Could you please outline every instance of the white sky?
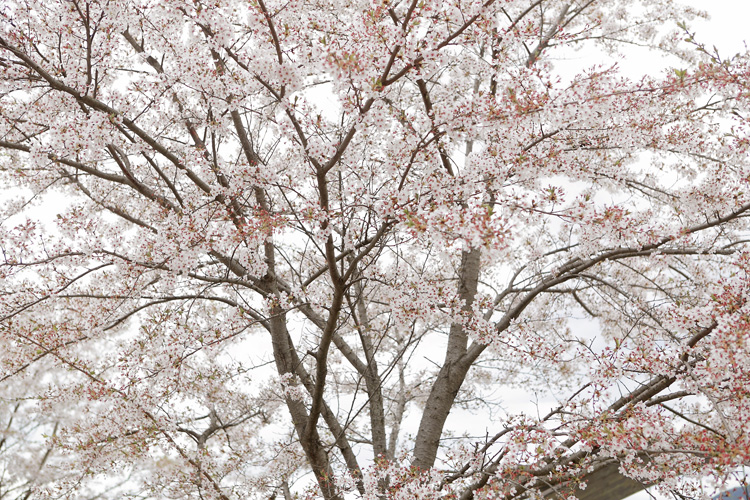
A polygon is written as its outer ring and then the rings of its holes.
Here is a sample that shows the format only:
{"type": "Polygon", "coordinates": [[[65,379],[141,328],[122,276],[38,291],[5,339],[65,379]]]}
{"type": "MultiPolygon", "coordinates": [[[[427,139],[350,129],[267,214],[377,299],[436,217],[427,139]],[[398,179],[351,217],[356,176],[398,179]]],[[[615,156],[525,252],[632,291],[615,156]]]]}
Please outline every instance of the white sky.
{"type": "Polygon", "coordinates": [[[743,0],[693,0],[686,2],[708,12],[711,16],[711,20],[707,21],[694,22],[691,27],[695,30],[699,39],[716,46],[720,51],[728,56],[733,55],[743,50],[745,40],[750,38],[748,31],[748,21],[750,17],[750,2],[743,0]]]}

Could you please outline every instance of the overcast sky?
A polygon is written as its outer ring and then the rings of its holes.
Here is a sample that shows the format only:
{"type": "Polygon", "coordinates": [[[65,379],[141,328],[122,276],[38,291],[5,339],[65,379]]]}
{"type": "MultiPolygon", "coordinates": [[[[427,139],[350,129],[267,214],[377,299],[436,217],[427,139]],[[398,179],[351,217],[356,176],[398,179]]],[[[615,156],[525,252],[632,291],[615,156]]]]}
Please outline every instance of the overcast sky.
{"type": "Polygon", "coordinates": [[[686,2],[710,13],[711,21],[694,22],[693,25],[699,38],[717,46],[723,54],[732,55],[742,50],[744,46],[743,42],[748,38],[748,22],[750,18],[750,3],[745,0],[694,0],[686,2]]]}

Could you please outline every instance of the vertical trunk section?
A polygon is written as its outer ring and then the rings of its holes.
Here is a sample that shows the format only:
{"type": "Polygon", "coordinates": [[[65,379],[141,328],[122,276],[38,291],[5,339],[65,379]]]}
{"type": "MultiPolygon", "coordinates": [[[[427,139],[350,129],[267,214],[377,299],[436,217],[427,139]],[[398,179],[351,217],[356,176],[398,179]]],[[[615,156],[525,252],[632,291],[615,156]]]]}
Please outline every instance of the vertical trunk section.
{"type": "MultiPolygon", "coordinates": [[[[471,365],[471,361],[464,357],[467,351],[468,336],[460,323],[453,323],[450,328],[445,360],[432,387],[424,410],[416,440],[413,465],[424,470],[433,466],[436,458],[440,439],[447,418],[454,403],[455,399],[471,365]]],[[[481,252],[477,247],[463,252],[459,272],[459,283],[458,294],[463,303],[462,311],[471,314],[472,305],[476,296],[479,276],[481,252]]]]}
{"type": "Polygon", "coordinates": [[[386,457],[387,451],[387,441],[385,425],[385,416],[380,377],[375,354],[375,350],[370,337],[371,328],[368,313],[362,296],[363,292],[361,284],[357,282],[356,289],[359,297],[357,304],[358,321],[360,329],[360,337],[366,360],[366,372],[364,377],[369,400],[369,409],[371,429],[371,436],[373,444],[373,451],[376,458],[380,456],[386,457]]]}
{"type": "MultiPolygon", "coordinates": [[[[295,429],[323,496],[327,500],[344,500],[336,491],[333,472],[327,453],[321,443],[316,426],[309,427],[310,417],[304,403],[287,397],[286,404],[292,418],[295,429]]],[[[294,347],[290,344],[288,331],[286,327],[286,316],[282,308],[276,307],[271,309],[271,317],[270,322],[273,351],[278,373],[282,376],[286,374],[295,374],[295,367],[293,351],[294,347]]]]}

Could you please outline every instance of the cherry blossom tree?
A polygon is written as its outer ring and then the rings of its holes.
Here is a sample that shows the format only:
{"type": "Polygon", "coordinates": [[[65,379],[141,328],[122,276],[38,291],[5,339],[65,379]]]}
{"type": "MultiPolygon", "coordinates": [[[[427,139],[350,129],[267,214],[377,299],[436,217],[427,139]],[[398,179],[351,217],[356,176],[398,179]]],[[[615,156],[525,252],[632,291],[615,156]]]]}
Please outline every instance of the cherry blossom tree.
{"type": "Polygon", "coordinates": [[[747,247],[750,198],[748,57],[723,58],[688,27],[699,13],[669,0],[366,0],[5,0],[0,7],[0,169],[3,191],[0,281],[0,498],[322,498],[327,499],[617,498],[651,483],[679,495],[708,496],[707,479],[720,483],[750,461],[750,254],[747,247]],[[615,63],[628,45],[663,54],[672,69],[628,80],[615,63]],[[534,404],[519,408],[518,393],[534,404]]]}

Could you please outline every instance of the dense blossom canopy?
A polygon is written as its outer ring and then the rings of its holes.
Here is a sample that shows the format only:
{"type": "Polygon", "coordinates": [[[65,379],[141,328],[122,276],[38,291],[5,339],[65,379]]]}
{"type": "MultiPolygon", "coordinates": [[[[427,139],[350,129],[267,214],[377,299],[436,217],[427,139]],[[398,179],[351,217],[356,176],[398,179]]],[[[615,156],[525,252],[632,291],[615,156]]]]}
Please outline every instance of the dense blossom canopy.
{"type": "Polygon", "coordinates": [[[719,55],[689,28],[697,13],[669,0],[4,0],[0,6],[0,251],[0,498],[266,498],[385,499],[596,497],[598,474],[608,471],[690,496],[710,495],[710,480],[722,482],[750,459],[750,255],[747,244],[750,197],[748,57],[719,55]],[[665,54],[670,70],[633,80],[620,75],[615,60],[628,45],[665,54]]]}

